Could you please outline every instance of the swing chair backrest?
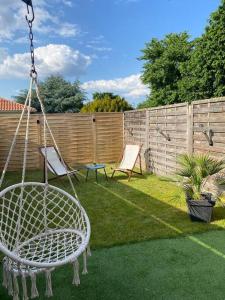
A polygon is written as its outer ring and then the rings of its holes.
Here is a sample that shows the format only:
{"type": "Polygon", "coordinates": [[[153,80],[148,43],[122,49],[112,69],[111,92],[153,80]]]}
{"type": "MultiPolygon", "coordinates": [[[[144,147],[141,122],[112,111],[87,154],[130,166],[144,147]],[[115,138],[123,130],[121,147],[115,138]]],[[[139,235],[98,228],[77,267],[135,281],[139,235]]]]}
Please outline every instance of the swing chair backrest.
{"type": "Polygon", "coordinates": [[[49,170],[53,173],[58,176],[64,175],[68,172],[67,171],[64,165],[60,159],[59,155],[57,151],[54,146],[47,146],[46,149],[46,151],[44,147],[40,147],[40,151],[44,158],[47,153],[47,165],[49,170]]]}
{"type": "Polygon", "coordinates": [[[46,185],[42,183],[26,182],[23,187],[21,183],[9,187],[1,192],[0,193],[0,249],[4,252],[17,250],[17,240],[20,245],[36,236],[40,235],[46,232],[46,230],[66,230],[75,229],[81,231],[86,238],[89,239],[90,230],[88,217],[82,207],[76,199],[66,192],[56,187],[48,185],[46,189],[46,185]]]}

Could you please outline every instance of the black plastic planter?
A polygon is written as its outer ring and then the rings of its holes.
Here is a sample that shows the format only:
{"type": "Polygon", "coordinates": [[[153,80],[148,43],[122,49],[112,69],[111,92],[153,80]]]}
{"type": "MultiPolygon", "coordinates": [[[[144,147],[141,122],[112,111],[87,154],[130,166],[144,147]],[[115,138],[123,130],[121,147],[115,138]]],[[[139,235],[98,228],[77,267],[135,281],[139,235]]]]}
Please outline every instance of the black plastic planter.
{"type": "Polygon", "coordinates": [[[199,200],[186,199],[187,204],[190,217],[192,221],[207,222],[208,224],[211,220],[213,209],[214,205],[215,207],[215,202],[212,198],[212,195],[209,193],[204,193],[203,195],[202,193],[202,198],[203,199],[199,200]]]}

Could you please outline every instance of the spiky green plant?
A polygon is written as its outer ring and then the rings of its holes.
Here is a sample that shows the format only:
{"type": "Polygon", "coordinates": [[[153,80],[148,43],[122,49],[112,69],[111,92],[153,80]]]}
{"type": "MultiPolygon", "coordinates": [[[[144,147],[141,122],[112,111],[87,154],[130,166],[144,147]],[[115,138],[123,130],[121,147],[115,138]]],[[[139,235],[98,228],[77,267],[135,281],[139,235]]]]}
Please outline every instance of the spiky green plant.
{"type": "Polygon", "coordinates": [[[201,198],[201,193],[209,177],[216,174],[225,168],[225,160],[218,160],[209,156],[208,154],[195,154],[191,155],[187,154],[183,154],[178,158],[178,162],[181,168],[177,172],[177,174],[181,180],[184,189],[188,198],[197,200],[201,198]]]}

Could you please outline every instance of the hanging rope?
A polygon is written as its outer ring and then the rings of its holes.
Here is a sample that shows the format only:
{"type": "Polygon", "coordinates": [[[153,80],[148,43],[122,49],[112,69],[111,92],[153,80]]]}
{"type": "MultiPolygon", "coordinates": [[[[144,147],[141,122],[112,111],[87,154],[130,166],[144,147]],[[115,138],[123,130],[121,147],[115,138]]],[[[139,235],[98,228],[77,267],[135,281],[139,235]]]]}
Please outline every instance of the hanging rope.
{"type": "MultiPolygon", "coordinates": [[[[23,208],[23,203],[24,185],[26,172],[27,158],[27,154],[29,138],[29,134],[30,116],[31,105],[32,91],[32,85],[31,83],[31,87],[28,93],[29,94],[28,109],[27,107],[28,115],[27,113],[26,131],[25,137],[24,152],[23,165],[22,174],[22,186],[20,195],[19,214],[19,215],[16,226],[17,230],[17,234],[16,243],[18,249],[19,244],[21,227],[20,224],[21,220],[21,216],[23,208]]],[[[32,81],[33,83],[33,78],[32,81]]]]}
{"type": "MultiPolygon", "coordinates": [[[[26,15],[26,19],[29,29],[30,50],[31,64],[30,75],[31,79],[30,81],[30,85],[26,99],[24,105],[20,118],[11,146],[9,152],[0,180],[0,190],[2,185],[9,162],[14,148],[21,124],[24,114],[27,109],[28,100],[30,99],[31,101],[32,88],[33,84],[33,80],[37,78],[37,74],[35,66],[34,48],[33,39],[33,34],[32,30],[33,22],[35,18],[33,7],[32,0],[21,0],[27,4],[27,10],[28,16],[30,13],[29,7],[30,5],[31,9],[32,16],[30,20],[26,15]]],[[[31,106],[32,105],[28,105],[30,110],[31,106]]]]}
{"type": "Polygon", "coordinates": [[[7,171],[10,160],[15,146],[16,141],[20,128],[25,112],[28,109],[27,106],[30,94],[31,94],[33,82],[33,81],[32,77],[30,81],[30,86],[28,92],[24,105],[16,130],[11,144],[10,148],[5,165],[1,176],[0,183],[0,188],[1,188],[5,175],[6,171],[7,171]]]}
{"type": "Polygon", "coordinates": [[[38,99],[41,107],[42,115],[43,113],[44,132],[44,139],[45,157],[45,175],[46,179],[48,177],[47,162],[47,148],[46,130],[45,126],[46,126],[49,132],[54,145],[58,153],[64,167],[66,171],[67,177],[69,181],[72,188],[73,193],[75,197],[78,201],[80,203],[76,190],[71,178],[67,167],[64,161],[55,139],[51,129],[50,127],[46,116],[44,107],[43,102],[41,98],[37,82],[37,79],[34,79],[34,84],[37,96],[38,99]]]}

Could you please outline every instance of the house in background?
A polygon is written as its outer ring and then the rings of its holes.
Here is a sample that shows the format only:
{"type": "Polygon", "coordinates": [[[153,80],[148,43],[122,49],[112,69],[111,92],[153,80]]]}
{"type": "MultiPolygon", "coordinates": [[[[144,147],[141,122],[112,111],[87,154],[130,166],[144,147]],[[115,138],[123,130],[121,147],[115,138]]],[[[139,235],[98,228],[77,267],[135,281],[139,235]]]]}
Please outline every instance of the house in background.
{"type": "MultiPolygon", "coordinates": [[[[22,111],[24,107],[24,105],[11,100],[3,99],[5,98],[0,98],[0,113],[17,113],[22,111]]],[[[31,108],[31,112],[36,112],[36,110],[35,108],[31,108]]]]}

